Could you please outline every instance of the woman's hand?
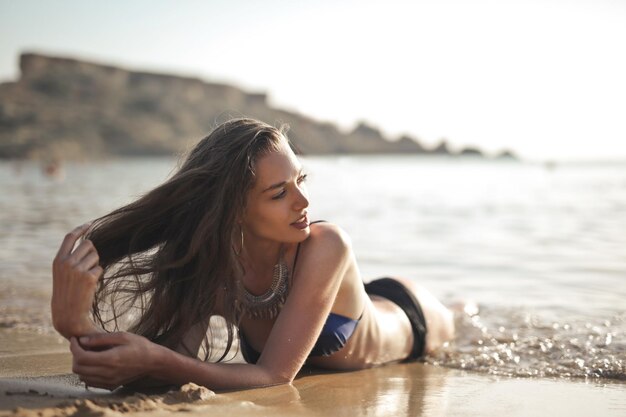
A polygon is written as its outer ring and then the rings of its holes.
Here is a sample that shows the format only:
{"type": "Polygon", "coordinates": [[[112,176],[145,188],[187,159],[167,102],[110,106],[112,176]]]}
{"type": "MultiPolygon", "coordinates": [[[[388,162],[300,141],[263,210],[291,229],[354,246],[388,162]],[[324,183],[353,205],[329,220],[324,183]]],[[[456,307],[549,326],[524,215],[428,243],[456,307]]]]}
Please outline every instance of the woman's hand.
{"type": "Polygon", "coordinates": [[[70,341],[70,349],[73,355],[73,372],[79,375],[81,381],[90,386],[112,390],[120,386],[149,375],[157,362],[157,357],[160,349],[166,349],[141,336],[125,332],[95,334],[78,338],[72,337],[70,341]]]}
{"type": "Polygon", "coordinates": [[[91,319],[90,314],[95,293],[97,283],[103,271],[99,264],[99,256],[92,242],[88,240],[84,240],[72,251],[78,239],[87,231],[89,223],[76,228],[66,235],[53,262],[53,290],[51,306],[53,325],[58,332],[68,339],[73,336],[80,336],[94,333],[99,331],[91,319]]]}

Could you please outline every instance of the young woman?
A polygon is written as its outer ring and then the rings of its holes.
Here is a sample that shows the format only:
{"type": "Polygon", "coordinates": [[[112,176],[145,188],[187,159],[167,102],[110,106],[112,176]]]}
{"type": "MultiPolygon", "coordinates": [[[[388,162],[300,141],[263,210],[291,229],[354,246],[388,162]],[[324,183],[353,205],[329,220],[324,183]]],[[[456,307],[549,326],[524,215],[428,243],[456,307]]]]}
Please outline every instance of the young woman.
{"type": "Polygon", "coordinates": [[[150,378],[170,385],[192,382],[214,389],[257,387],[291,382],[305,363],[330,369],[359,369],[387,363],[420,358],[454,336],[452,314],[427,291],[406,280],[385,278],[363,285],[348,236],[337,226],[326,222],[311,222],[307,211],[309,203],[303,170],[282,130],[252,119],[235,119],[222,124],[196,146],[173,177],[138,200],[66,235],[53,263],[52,317],[55,328],[70,341],[74,371],[87,385],[109,389],[150,378]],[[196,359],[202,343],[210,350],[210,316],[223,316],[228,326],[227,350],[217,362],[196,359]],[[233,344],[235,327],[239,330],[240,346],[247,363],[225,363],[221,361],[233,344]],[[132,320],[131,332],[109,331],[118,329],[118,319],[132,320]]]}

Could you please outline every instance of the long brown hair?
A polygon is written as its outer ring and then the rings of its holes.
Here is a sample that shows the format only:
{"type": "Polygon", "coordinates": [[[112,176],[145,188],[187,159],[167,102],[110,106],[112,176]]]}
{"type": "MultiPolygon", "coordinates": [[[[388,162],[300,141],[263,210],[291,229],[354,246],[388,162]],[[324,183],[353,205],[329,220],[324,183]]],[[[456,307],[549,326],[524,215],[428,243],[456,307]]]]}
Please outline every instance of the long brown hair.
{"type": "MultiPolygon", "coordinates": [[[[284,135],[285,127],[277,128],[256,120],[243,118],[230,120],[220,125],[197,144],[171,178],[136,201],[97,219],[87,237],[93,242],[99,254],[104,273],[97,289],[92,312],[97,322],[107,330],[119,330],[119,317],[130,317],[132,321],[130,330],[171,348],[176,348],[194,324],[208,324],[209,318],[217,312],[218,294],[225,294],[223,315],[227,325],[228,337],[225,350],[220,359],[224,359],[233,344],[234,327],[237,323],[238,315],[234,307],[236,290],[235,275],[238,265],[234,249],[239,231],[237,220],[243,214],[247,192],[254,185],[256,159],[277,148],[284,135]]],[[[210,356],[211,347],[206,338],[206,359],[210,356]]]]}

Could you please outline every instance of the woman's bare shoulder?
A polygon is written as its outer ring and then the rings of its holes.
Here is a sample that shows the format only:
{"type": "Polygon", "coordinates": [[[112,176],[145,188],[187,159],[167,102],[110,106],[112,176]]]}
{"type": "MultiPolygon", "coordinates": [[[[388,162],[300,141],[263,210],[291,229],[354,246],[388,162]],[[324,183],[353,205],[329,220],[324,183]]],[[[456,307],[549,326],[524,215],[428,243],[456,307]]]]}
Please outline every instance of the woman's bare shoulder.
{"type": "MultiPolygon", "coordinates": [[[[325,295],[320,286],[321,282],[327,282],[330,288],[343,281],[345,273],[350,261],[353,257],[350,240],[346,232],[336,225],[328,222],[312,224],[310,233],[306,240],[302,242],[297,269],[294,275],[301,284],[312,286],[306,291],[313,291],[323,299],[325,295]]],[[[311,297],[311,292],[304,292],[306,297],[311,297]]]]}
{"type": "Polygon", "coordinates": [[[307,244],[315,246],[324,246],[329,245],[334,248],[345,248],[347,249],[351,247],[351,241],[349,235],[339,226],[333,223],[327,222],[321,222],[312,224],[310,228],[311,232],[307,240],[307,244]]]}

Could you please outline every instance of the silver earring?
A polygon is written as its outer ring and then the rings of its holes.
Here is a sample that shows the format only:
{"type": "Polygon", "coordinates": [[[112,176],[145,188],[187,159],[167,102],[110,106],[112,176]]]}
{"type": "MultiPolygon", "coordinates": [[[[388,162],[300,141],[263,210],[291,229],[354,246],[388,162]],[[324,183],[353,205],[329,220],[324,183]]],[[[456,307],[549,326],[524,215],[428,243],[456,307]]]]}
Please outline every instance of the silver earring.
{"type": "Polygon", "coordinates": [[[243,250],[244,240],[243,229],[240,225],[240,234],[241,238],[240,241],[241,241],[240,245],[240,249],[237,251],[235,247],[232,248],[237,256],[241,255],[241,254],[243,250]]]}

